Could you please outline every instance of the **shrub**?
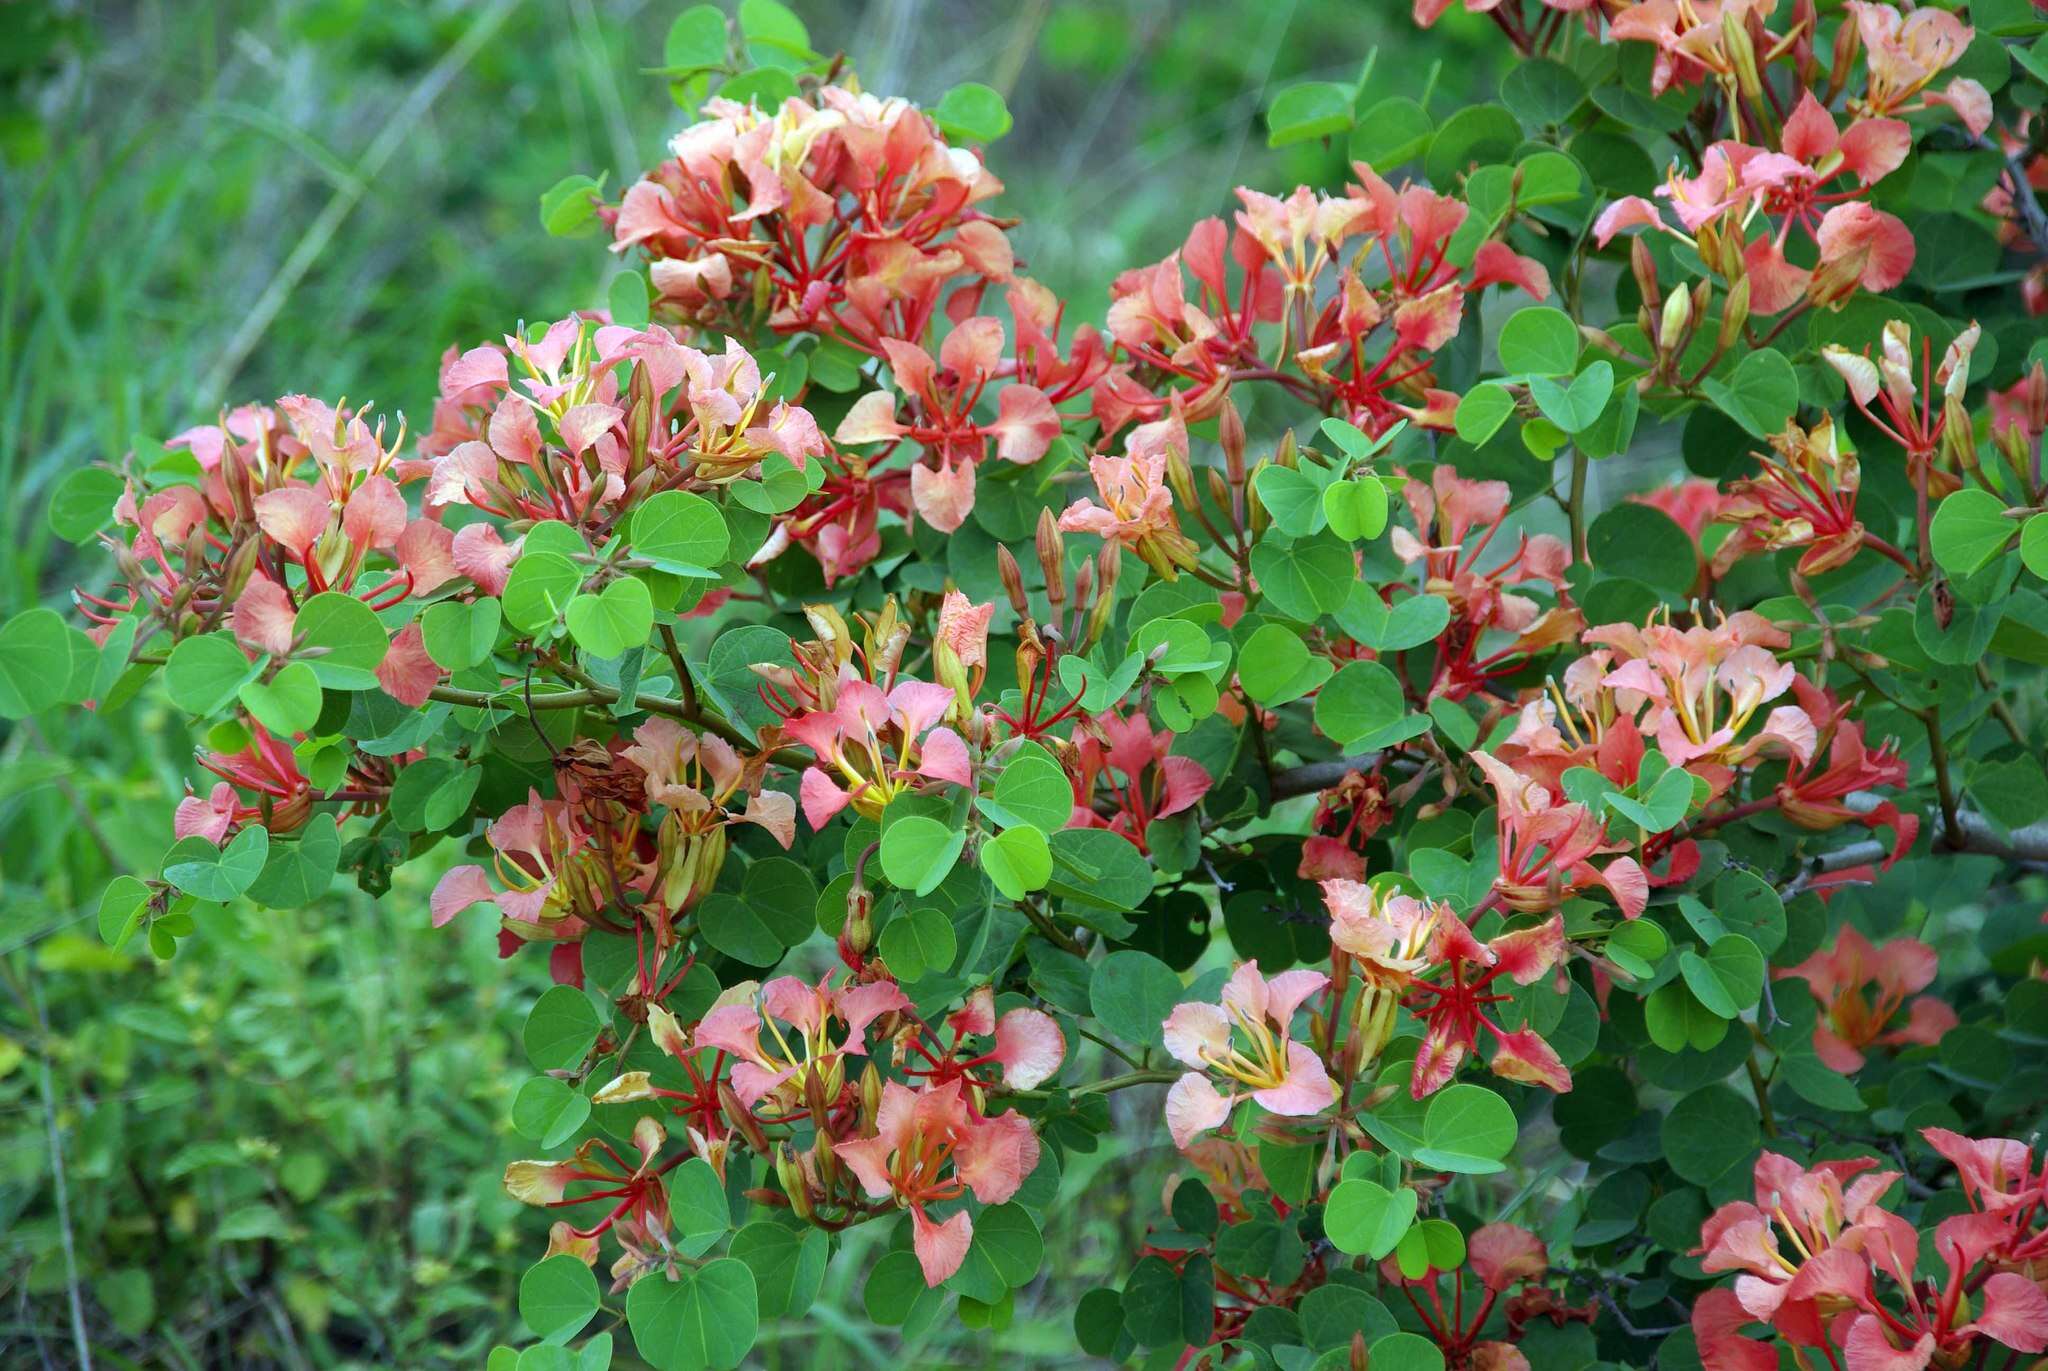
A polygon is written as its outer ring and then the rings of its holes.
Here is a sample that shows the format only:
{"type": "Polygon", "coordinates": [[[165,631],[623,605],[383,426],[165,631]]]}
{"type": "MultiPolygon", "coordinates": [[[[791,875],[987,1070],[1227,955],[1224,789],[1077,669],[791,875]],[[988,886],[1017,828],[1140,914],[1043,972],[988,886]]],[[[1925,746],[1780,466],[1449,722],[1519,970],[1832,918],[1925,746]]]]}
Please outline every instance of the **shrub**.
{"type": "Polygon", "coordinates": [[[992,88],[959,86],[929,111],[866,92],[776,4],[680,15],[660,72],[703,114],[622,194],[572,175],[541,200],[550,232],[601,232],[626,262],[606,307],[447,352],[427,428],[293,394],[66,480],[51,521],[113,552],[115,584],[78,595],[87,630],[39,608],[0,629],[0,708],[120,707],[152,679],[207,732],[158,877],[116,879],[98,909],[102,935],[170,957],[218,904],[295,908],[456,848],[419,920],[496,920],[503,954],[546,959],[555,982],[526,1017],[506,1192],[554,1219],[517,1302],[535,1343],[492,1367],[607,1366],[620,1335],[658,1368],[737,1365],[765,1319],[802,1318],[848,1229],[886,1229],[863,1290],[877,1325],[1002,1327],[1051,1259],[1041,1230],[1055,1204],[1103,1196],[1066,1178],[1115,1131],[1171,1140],[1177,1169],[1118,1278],[1074,1303],[1077,1346],[1116,1360],[1393,1367],[1708,1366],[1959,1367],[2048,1349],[2041,1120],[2040,864],[2048,858],[2039,666],[2048,659],[2048,360],[2031,319],[2042,301],[2038,14],[1739,0],[1468,3],[1519,52],[1499,102],[1448,111],[1331,82],[1281,89],[1266,115],[1273,142],[1346,138],[1357,157],[1341,185],[1238,196],[1165,259],[1121,274],[1099,327],[1023,273],[985,147],[1011,125],[992,88]]]}

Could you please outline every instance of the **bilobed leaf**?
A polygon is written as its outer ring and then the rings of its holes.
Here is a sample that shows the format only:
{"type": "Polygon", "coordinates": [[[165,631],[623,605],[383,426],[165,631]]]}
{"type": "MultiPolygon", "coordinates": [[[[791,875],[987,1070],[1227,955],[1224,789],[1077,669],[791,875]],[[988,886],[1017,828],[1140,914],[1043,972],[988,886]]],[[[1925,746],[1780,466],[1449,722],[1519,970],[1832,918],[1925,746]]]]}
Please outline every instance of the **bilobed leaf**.
{"type": "Polygon", "coordinates": [[[879,855],[883,874],[893,886],[920,896],[934,890],[952,869],[963,849],[966,835],[963,828],[951,828],[935,819],[922,815],[909,815],[886,824],[882,835],[879,855]]]}
{"type": "Polygon", "coordinates": [[[1364,161],[1383,174],[1391,174],[1397,165],[1423,154],[1434,135],[1435,125],[1421,104],[1407,96],[1391,96],[1377,102],[1359,116],[1350,136],[1348,154],[1353,161],[1364,161]]]}
{"type": "Polygon", "coordinates": [[[1276,623],[1261,626],[1246,642],[1238,665],[1239,681],[1252,700],[1271,709],[1314,691],[1329,677],[1332,669],[1327,658],[1312,656],[1299,635],[1276,623]]]}
{"type": "Polygon", "coordinates": [[[729,58],[727,24],[723,13],[716,5],[700,4],[684,10],[672,21],[665,35],[662,74],[673,78],[724,66],[729,58]]]}
{"type": "Polygon", "coordinates": [[[2020,547],[2022,561],[2026,568],[2037,577],[2048,580],[2048,513],[2036,513],[2027,519],[2022,528],[2020,547]]]}
{"type": "Polygon", "coordinates": [[[1454,418],[1455,429],[1460,439],[1476,447],[1484,445],[1514,413],[1516,405],[1513,395],[1500,383],[1489,381],[1475,386],[1460,399],[1454,418]]]}
{"type": "Polygon", "coordinates": [[[1267,111],[1268,145],[1278,147],[1305,140],[1331,137],[1350,130],[1353,121],[1352,92],[1349,87],[1333,82],[1304,82],[1283,88],[1277,93],[1267,111]]]}
{"type": "Polygon", "coordinates": [[[828,1234],[819,1229],[796,1230],[781,1223],[762,1221],[747,1224],[734,1235],[728,1254],[745,1263],[754,1274],[761,1316],[769,1318],[802,1317],[816,1297],[824,1276],[829,1246],[828,1234]]]}
{"type": "Polygon", "coordinates": [[[296,651],[309,663],[322,686],[339,690],[368,690],[377,688],[376,668],[381,664],[389,648],[389,637],[374,613],[358,598],[341,592],[327,591],[313,596],[300,606],[295,622],[296,651]]]}
{"type": "Polygon", "coordinates": [[[263,825],[250,823],[234,836],[223,849],[196,834],[179,840],[164,856],[162,877],[181,891],[204,900],[223,904],[245,892],[262,872],[269,849],[269,832],[263,825]]]}
{"type": "Polygon", "coordinates": [[[292,836],[271,842],[260,873],[244,892],[254,903],[273,909],[305,908],[327,893],[337,872],[342,845],[335,816],[324,812],[313,817],[292,836]]]}
{"type": "Polygon", "coordinates": [[[1513,1146],[1518,1129],[1512,1108],[1498,1094],[1481,1086],[1459,1083],[1448,1086],[1430,1098],[1423,1124],[1424,1146],[1416,1151],[1416,1160],[1425,1166],[1448,1171],[1483,1174],[1502,1170],[1501,1160],[1513,1146]]]}
{"type": "Polygon", "coordinates": [[[1569,316],[1557,309],[1544,306],[1522,308],[1506,320],[1499,337],[1498,348],[1503,369],[1511,374],[1551,376],[1567,375],[1575,370],[1580,351],[1578,329],[1569,316]]]}
{"type": "Polygon", "coordinates": [[[319,681],[312,667],[302,660],[284,663],[269,681],[249,680],[239,688],[239,700],[252,717],[273,735],[285,738],[311,730],[319,718],[324,697],[319,681]]]}
{"type": "Polygon", "coordinates": [[[1450,603],[1441,596],[1424,594],[1402,596],[1389,605],[1370,581],[1362,579],[1355,584],[1345,605],[1334,615],[1342,630],[1376,652],[1406,651],[1439,637],[1450,622],[1450,603]]]}
{"type": "Polygon", "coordinates": [[[709,1163],[698,1157],[691,1157],[669,1175],[668,1188],[671,1215],[680,1235],[687,1239],[723,1232],[731,1226],[731,1204],[727,1197],[723,1181],[709,1163]]]}
{"type": "Polygon", "coordinates": [[[430,658],[444,669],[452,672],[465,670],[486,661],[495,646],[501,624],[501,609],[498,599],[486,597],[471,601],[449,600],[430,605],[421,616],[423,644],[430,658]]]}
{"type": "Polygon", "coordinates": [[[1408,712],[1398,679],[1379,662],[1348,662],[1319,690],[1313,713],[1318,729],[1347,750],[1376,749],[1427,731],[1430,721],[1424,716],[1408,712]]]}
{"type": "Polygon", "coordinates": [[[639,1354],[659,1371],[726,1371],[739,1365],[753,1345],[758,1327],[758,1303],[753,1274],[744,1262],[724,1257],[693,1269],[683,1268],[680,1279],[671,1280],[659,1271],[633,1284],[626,1302],[627,1318],[639,1354]]]}
{"type": "Polygon", "coordinates": [[[1780,431],[1797,407],[1799,395],[1797,378],[1788,360],[1775,349],[1765,348],[1746,353],[1725,382],[1709,377],[1702,386],[1718,408],[1743,427],[1753,438],[1766,439],[1780,431]]]}
{"type": "Polygon", "coordinates": [[[635,510],[631,523],[630,543],[635,553],[674,575],[710,579],[714,568],[726,559],[730,535],[717,506],[700,496],[686,491],[664,491],[648,499],[635,510]]]}
{"type": "Polygon", "coordinates": [[[523,1031],[523,1043],[530,1062],[538,1070],[566,1070],[579,1066],[597,1038],[601,1025],[596,1010],[582,991],[570,986],[556,985],[542,994],[529,1013],[523,1031]]]}
{"type": "Polygon", "coordinates": [[[2005,517],[2006,503],[1987,491],[1970,486],[1947,495],[1936,509],[1929,530],[1931,549],[1936,562],[1953,576],[1968,576],[1985,566],[2005,548],[2018,525],[2005,517]]]}
{"type": "Polygon", "coordinates": [[[949,88],[931,112],[932,118],[949,137],[984,143],[996,141],[1009,132],[1012,126],[1012,117],[1001,94],[990,86],[977,82],[966,82],[949,88]]]}
{"type": "Polygon", "coordinates": [[[1165,1018],[1182,997],[1183,989],[1180,977],[1162,961],[1148,953],[1129,949],[1111,952],[1096,967],[1091,980],[1090,996],[1095,1017],[1115,1036],[1130,1043],[1154,1047],[1163,1047],[1162,1026],[1165,1018]]]}
{"type": "Polygon", "coordinates": [[[48,512],[50,529],[69,543],[84,543],[112,522],[115,506],[125,488],[125,480],[118,472],[104,467],[82,467],[74,470],[57,484],[48,512]]]}
{"type": "Polygon", "coordinates": [[[915,982],[927,975],[949,971],[957,955],[957,937],[952,921],[937,908],[920,907],[897,915],[882,928],[877,944],[879,953],[893,975],[902,982],[915,982]]]}
{"type": "Polygon", "coordinates": [[[581,174],[571,174],[559,180],[540,196],[539,213],[543,229],[552,236],[578,236],[594,232],[597,226],[597,202],[603,197],[603,181],[581,174]]]}
{"type": "Polygon", "coordinates": [[[1566,433],[1574,434],[1591,427],[1601,416],[1613,391],[1613,371],[1610,363],[1602,359],[1595,361],[1565,386],[1546,376],[1531,376],[1529,381],[1530,393],[1542,413],[1566,433]]]}
{"type": "Polygon", "coordinates": [[[502,610],[505,620],[515,629],[526,634],[534,634],[554,624],[579,592],[584,579],[583,569],[561,552],[528,550],[523,553],[508,577],[502,597],[502,610]]]}
{"type": "Polygon", "coordinates": [[[1414,1220],[1420,1198],[1415,1191],[1404,1186],[1391,1191],[1369,1179],[1354,1178],[1341,1181],[1331,1192],[1323,1217],[1325,1233],[1339,1250],[1354,1255],[1364,1255],[1376,1261],[1391,1253],[1414,1220]]]}
{"type": "Polygon", "coordinates": [[[979,853],[980,867],[1005,898],[1016,900],[1034,890],[1041,889],[1051,877],[1053,866],[1050,849],[1045,833],[1033,825],[1021,824],[1005,829],[983,843],[979,853]]]}
{"type": "Polygon", "coordinates": [[[268,658],[251,661],[229,633],[219,632],[183,639],[171,651],[165,667],[165,689],[173,704],[185,713],[204,718],[220,711],[261,671],[268,658]]]}
{"type": "Polygon", "coordinates": [[[535,1335],[548,1339],[566,1339],[582,1329],[599,1307],[599,1292],[593,1271],[580,1259],[567,1253],[545,1259],[526,1270],[519,1283],[518,1302],[521,1315],[535,1335]]]}
{"type": "Polygon", "coordinates": [[[1005,820],[1031,824],[1047,832],[1062,829],[1071,817],[1074,800],[1072,785],[1063,768],[1037,743],[1026,743],[1011,757],[997,777],[993,797],[1006,813],[1005,820]]]}
{"type": "Polygon", "coordinates": [[[1348,542],[1375,539],[1385,530],[1388,522],[1389,505],[1386,487],[1376,476],[1365,474],[1331,484],[1322,493],[1323,510],[1331,531],[1348,542]]]}
{"type": "Polygon", "coordinates": [[[647,585],[636,577],[624,576],[606,585],[601,592],[578,594],[568,604],[565,620],[571,636],[582,650],[592,656],[605,659],[617,657],[632,648],[644,645],[653,629],[653,605],[647,585]]]}
{"type": "Polygon", "coordinates": [[[141,924],[150,896],[149,886],[133,876],[121,875],[115,877],[102,894],[97,913],[97,927],[103,942],[117,950],[123,946],[141,924]]]}

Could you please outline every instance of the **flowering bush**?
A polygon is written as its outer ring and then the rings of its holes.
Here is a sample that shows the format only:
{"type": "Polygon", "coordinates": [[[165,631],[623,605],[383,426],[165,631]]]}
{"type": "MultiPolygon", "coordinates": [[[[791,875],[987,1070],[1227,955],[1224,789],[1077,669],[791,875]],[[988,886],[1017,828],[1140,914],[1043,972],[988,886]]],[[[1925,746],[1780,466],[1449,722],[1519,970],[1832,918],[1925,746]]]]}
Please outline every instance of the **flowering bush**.
{"type": "Polygon", "coordinates": [[[861,1278],[877,1324],[1000,1327],[1048,1262],[1040,1221],[1112,1129],[1178,1153],[1141,1245],[1072,1315],[1080,1349],[1122,1361],[1395,1367],[2005,1367],[2048,1350],[2048,1173],[2033,1151],[2048,1093],[2041,674],[2048,657],[2048,348],[2041,345],[2042,16],[2021,3],[1909,8],[1862,0],[1464,0],[1521,54],[1499,102],[1450,111],[1324,82],[1279,91],[1267,116],[1273,141],[1349,140],[1342,182],[1239,202],[1115,284],[1098,327],[1023,272],[985,146],[1010,124],[994,90],[963,85],[929,111],[865,91],[776,4],[681,14],[662,71],[702,114],[621,194],[572,176],[542,198],[551,231],[600,231],[625,264],[605,308],[448,349],[428,426],[293,394],[68,478],[52,523],[111,551],[115,576],[0,629],[0,710],[119,709],[153,678],[206,732],[157,877],[116,879],[98,908],[101,934],[172,957],[204,905],[307,906],[344,876],[377,893],[411,860],[443,868],[420,922],[495,919],[505,956],[544,957],[555,983],[530,1009],[504,1189],[553,1221],[517,1298],[536,1343],[492,1367],[605,1367],[620,1337],[658,1368],[738,1365],[767,1319],[803,1316],[847,1229],[885,1225],[889,1247],[861,1278]]]}

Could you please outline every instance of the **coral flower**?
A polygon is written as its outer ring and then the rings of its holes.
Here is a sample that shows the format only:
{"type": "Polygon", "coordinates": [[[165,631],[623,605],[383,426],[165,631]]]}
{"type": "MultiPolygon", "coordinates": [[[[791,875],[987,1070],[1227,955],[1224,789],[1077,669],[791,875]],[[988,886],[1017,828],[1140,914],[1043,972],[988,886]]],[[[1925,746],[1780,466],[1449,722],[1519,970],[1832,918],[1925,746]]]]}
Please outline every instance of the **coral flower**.
{"type": "Polygon", "coordinates": [[[1823,1019],[1815,1027],[1814,1046],[1821,1060],[1836,1071],[1852,1073],[1864,1065],[1866,1047],[1935,1043],[1959,1022],[1954,1009],[1934,995],[1907,999],[1931,983],[1937,971],[1936,952],[1924,942],[1899,937],[1876,947],[1854,927],[1844,926],[1832,948],[1816,952],[1798,965],[1776,971],[1777,978],[1804,978],[1819,1003],[1823,1019]],[[1893,1021],[1902,1006],[1907,1010],[1906,1022],[1894,1028],[1893,1021]]]}
{"type": "Polygon", "coordinates": [[[1190,1068],[1170,1089],[1166,1103],[1166,1120],[1175,1144],[1185,1149],[1195,1136],[1222,1125],[1240,1099],[1248,1096],[1272,1114],[1310,1116],[1329,1108],[1336,1091],[1315,1051],[1291,1037],[1291,1020],[1301,1004],[1329,984],[1326,974],[1299,968],[1267,979],[1253,960],[1239,966],[1223,990],[1220,1004],[1190,1002],[1177,1005],[1164,1022],[1165,1045],[1174,1058],[1190,1068]],[[1214,1072],[1243,1089],[1226,1094],[1218,1089],[1207,1072],[1214,1072]]]}

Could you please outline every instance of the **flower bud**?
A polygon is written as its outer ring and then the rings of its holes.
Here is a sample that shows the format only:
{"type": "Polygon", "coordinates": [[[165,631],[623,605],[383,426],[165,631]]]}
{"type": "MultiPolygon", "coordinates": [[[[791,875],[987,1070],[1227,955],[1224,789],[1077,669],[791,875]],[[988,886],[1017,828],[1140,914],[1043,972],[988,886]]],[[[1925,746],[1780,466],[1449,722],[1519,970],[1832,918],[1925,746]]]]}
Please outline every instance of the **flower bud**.
{"type": "Polygon", "coordinates": [[[873,911],[875,902],[873,892],[857,879],[847,893],[845,918],[840,937],[843,950],[849,950],[859,959],[872,947],[874,942],[873,911]]]}
{"type": "Polygon", "coordinates": [[[1181,444],[1167,444],[1165,478],[1179,508],[1192,509],[1197,503],[1193,485],[1192,470],[1186,450],[1181,444]]]}
{"type": "Polygon", "coordinates": [[[729,1083],[720,1082],[717,1089],[721,1110],[729,1125],[742,1135],[756,1155],[767,1156],[772,1155],[770,1144],[758,1121],[736,1095],[729,1083]]]}
{"type": "Polygon", "coordinates": [[[1729,291],[1723,310],[1717,342],[1718,346],[1724,351],[1734,346],[1748,318],[1752,291],[1750,279],[1745,276],[1734,284],[1729,291]]]}
{"type": "Polygon", "coordinates": [[[810,1188],[799,1161],[786,1145],[778,1144],[775,1149],[773,1164],[777,1180],[790,1204],[791,1209],[799,1218],[810,1219],[812,1212],[810,1188]]]}
{"type": "Polygon", "coordinates": [[[1226,401],[1219,418],[1219,439],[1231,485],[1242,485],[1245,476],[1246,431],[1240,414],[1233,401],[1226,401]]]}
{"type": "Polygon", "coordinates": [[[1036,531],[1036,550],[1045,578],[1049,598],[1056,607],[1065,603],[1067,588],[1065,572],[1063,538],[1058,527],[1058,519],[1050,509],[1042,509],[1036,531]]]}
{"type": "Polygon", "coordinates": [[[1683,347],[1693,315],[1691,293],[1684,290],[1674,290],[1662,303],[1656,336],[1659,351],[1666,354],[1674,353],[1683,347]]]}
{"type": "Polygon", "coordinates": [[[1639,235],[1631,239],[1631,268],[1644,305],[1649,310],[1658,309],[1661,297],[1655,261],[1645,236],[1639,235]]]}
{"type": "Polygon", "coordinates": [[[998,544],[996,554],[999,576],[1009,603],[1014,612],[1021,617],[1029,614],[1028,598],[1021,578],[1021,569],[1015,558],[1006,545],[998,544]]]}
{"type": "Polygon", "coordinates": [[[871,1059],[865,1067],[859,1081],[860,1109],[862,1132],[864,1136],[871,1136],[876,1128],[876,1123],[883,1096],[883,1081],[874,1063],[871,1059]]]}

